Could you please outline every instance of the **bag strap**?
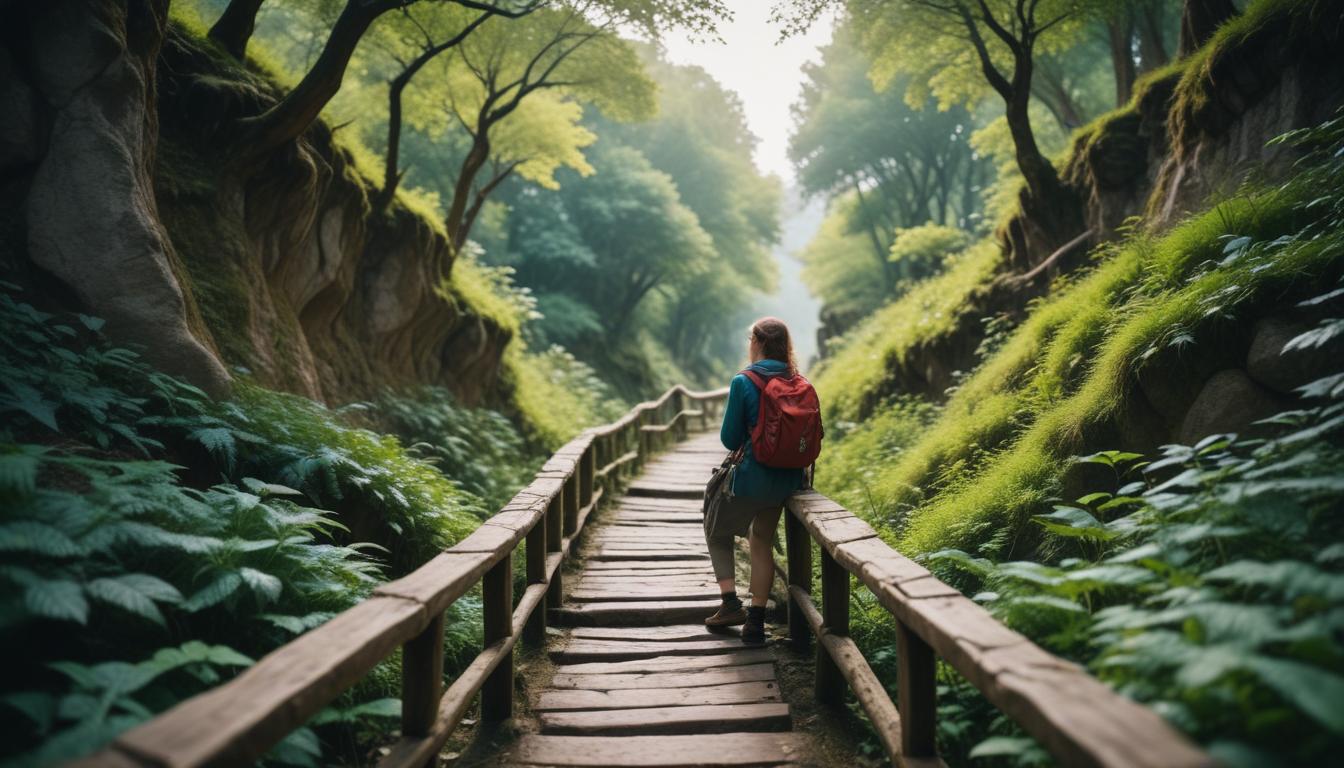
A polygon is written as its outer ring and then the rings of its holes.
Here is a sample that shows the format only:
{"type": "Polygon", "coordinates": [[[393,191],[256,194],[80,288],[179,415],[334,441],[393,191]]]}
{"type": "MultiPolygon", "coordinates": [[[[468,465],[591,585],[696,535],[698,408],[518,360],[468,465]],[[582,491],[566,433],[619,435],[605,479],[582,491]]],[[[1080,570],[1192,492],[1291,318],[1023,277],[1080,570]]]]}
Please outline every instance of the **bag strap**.
{"type": "Polygon", "coordinates": [[[781,377],[790,378],[793,377],[782,372],[780,373],[762,374],[749,368],[742,370],[740,373],[752,381],[759,390],[764,390],[769,380],[781,377]]]}

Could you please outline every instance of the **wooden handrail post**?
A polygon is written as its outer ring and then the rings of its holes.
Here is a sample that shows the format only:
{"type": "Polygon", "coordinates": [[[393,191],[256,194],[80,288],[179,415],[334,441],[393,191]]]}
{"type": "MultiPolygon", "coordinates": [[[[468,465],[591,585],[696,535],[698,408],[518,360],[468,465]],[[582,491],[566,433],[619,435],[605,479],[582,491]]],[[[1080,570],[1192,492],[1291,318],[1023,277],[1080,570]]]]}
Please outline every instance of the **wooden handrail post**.
{"type": "MultiPolygon", "coordinates": [[[[784,513],[785,525],[787,568],[789,584],[800,588],[804,592],[811,593],[811,537],[802,523],[792,511],[786,508],[784,513]]],[[[800,652],[806,651],[810,643],[811,631],[802,608],[791,595],[788,606],[789,635],[795,649],[800,652]]]]}
{"type": "Polygon", "coordinates": [[[594,493],[594,483],[595,463],[597,447],[596,442],[592,442],[583,452],[576,467],[579,478],[579,508],[587,507],[592,501],[594,493]]]}
{"type": "MultiPolygon", "coordinates": [[[[547,554],[549,550],[548,533],[548,520],[543,519],[536,522],[527,534],[525,542],[527,584],[545,583],[547,577],[546,570],[547,554]]],[[[539,647],[545,643],[549,589],[548,595],[543,597],[524,625],[523,640],[534,647],[539,647]]]]}
{"type": "MultiPolygon", "coordinates": [[[[678,391],[674,397],[674,416],[680,416],[681,413],[686,410],[686,397],[683,391],[678,391]]],[[[675,430],[675,439],[679,440],[684,439],[688,430],[685,418],[678,418],[675,430]]]]}
{"type": "MultiPolygon", "coordinates": [[[[483,579],[484,646],[488,648],[492,644],[508,637],[512,632],[512,553],[508,553],[502,560],[487,571],[483,579]]],[[[499,721],[507,719],[512,716],[514,665],[514,655],[512,649],[501,659],[498,666],[485,680],[481,689],[481,711],[483,720],[499,721]]]]}
{"type": "Polygon", "coordinates": [[[577,523],[579,507],[579,495],[580,491],[579,474],[576,470],[565,480],[561,491],[563,498],[563,532],[566,537],[572,536],[577,529],[577,523]]]}
{"type": "MultiPolygon", "coordinates": [[[[547,554],[561,552],[563,544],[563,488],[548,504],[545,519],[546,550],[547,554]]],[[[557,568],[550,581],[546,601],[548,606],[560,606],[563,601],[563,568],[557,568]]]]}
{"type": "Polygon", "coordinates": [[[936,658],[933,651],[927,643],[898,620],[897,624],[898,656],[898,709],[900,713],[902,750],[904,755],[912,757],[933,757],[936,753],[935,733],[936,727],[936,658]]]}
{"type": "Polygon", "coordinates": [[[419,737],[429,734],[437,716],[442,689],[443,667],[444,661],[443,652],[445,617],[443,613],[439,613],[422,632],[403,645],[402,682],[402,733],[409,737],[419,737]]]}
{"type": "MultiPolygon", "coordinates": [[[[849,632],[849,574],[824,547],[820,549],[821,569],[823,630],[832,635],[846,636],[849,632]]],[[[823,643],[818,642],[816,650],[815,671],[815,692],[819,702],[838,707],[844,705],[846,682],[842,673],[823,643]]]]}

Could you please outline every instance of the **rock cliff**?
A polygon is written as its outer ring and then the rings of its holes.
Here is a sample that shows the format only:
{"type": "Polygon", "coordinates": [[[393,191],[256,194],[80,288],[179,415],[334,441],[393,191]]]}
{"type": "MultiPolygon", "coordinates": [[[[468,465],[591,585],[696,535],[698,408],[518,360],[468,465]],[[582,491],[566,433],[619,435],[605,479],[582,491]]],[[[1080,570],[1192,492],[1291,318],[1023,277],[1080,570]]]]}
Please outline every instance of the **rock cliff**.
{"type": "Polygon", "coordinates": [[[55,304],[106,317],[113,338],[141,346],[154,363],[218,393],[228,388],[228,368],[247,370],[259,383],[334,402],[363,397],[385,386],[432,383],[448,386],[466,403],[482,402],[494,391],[508,331],[464,302],[449,280],[449,247],[437,222],[396,202],[383,215],[370,212],[371,185],[322,122],[257,166],[240,168],[228,150],[229,126],[238,115],[257,113],[279,97],[277,86],[168,20],[165,0],[60,0],[4,10],[6,32],[0,54],[0,102],[10,106],[0,118],[0,167],[6,211],[0,233],[6,272],[55,304]]]}

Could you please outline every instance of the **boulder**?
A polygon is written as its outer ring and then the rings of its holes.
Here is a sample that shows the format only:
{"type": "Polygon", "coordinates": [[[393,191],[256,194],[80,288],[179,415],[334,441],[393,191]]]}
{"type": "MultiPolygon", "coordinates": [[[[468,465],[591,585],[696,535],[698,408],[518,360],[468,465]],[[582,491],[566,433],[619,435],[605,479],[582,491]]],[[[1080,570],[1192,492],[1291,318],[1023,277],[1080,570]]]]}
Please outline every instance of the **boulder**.
{"type": "Polygon", "coordinates": [[[1295,389],[1316,380],[1339,372],[1344,366],[1344,338],[1338,337],[1320,347],[1293,350],[1285,353],[1284,348],[1289,341],[1301,334],[1312,329],[1313,325],[1270,316],[1258,322],[1254,329],[1246,364],[1247,374],[1258,383],[1280,394],[1293,396],[1295,389]]]}
{"type": "Polygon", "coordinates": [[[148,0],[55,0],[35,5],[30,17],[31,80],[51,123],[45,154],[36,167],[26,206],[29,259],[70,287],[88,312],[105,317],[109,336],[144,347],[144,356],[157,367],[183,377],[215,395],[228,391],[229,377],[220,361],[193,333],[188,323],[188,308],[173,270],[171,245],[158,216],[152,180],[158,130],[155,107],[155,63],[167,14],[167,3],[148,0]]]}
{"type": "Polygon", "coordinates": [[[1226,369],[1217,372],[1206,381],[1185,416],[1180,430],[1179,441],[1190,445],[1210,434],[1231,432],[1236,433],[1244,432],[1256,421],[1273,415],[1291,407],[1291,402],[1258,384],[1242,369],[1226,369]]]}

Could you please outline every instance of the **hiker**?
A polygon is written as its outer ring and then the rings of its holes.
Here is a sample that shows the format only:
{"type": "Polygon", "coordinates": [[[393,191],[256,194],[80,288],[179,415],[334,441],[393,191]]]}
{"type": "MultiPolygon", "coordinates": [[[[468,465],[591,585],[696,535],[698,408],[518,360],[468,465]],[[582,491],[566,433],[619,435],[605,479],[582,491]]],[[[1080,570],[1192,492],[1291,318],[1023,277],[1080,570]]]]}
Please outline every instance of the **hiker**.
{"type": "Polygon", "coordinates": [[[742,624],[741,636],[744,644],[763,645],[765,605],[774,571],[771,549],[785,499],[808,483],[808,469],[819,452],[822,433],[818,401],[814,389],[798,371],[787,325],[775,317],[765,317],[752,324],[749,339],[750,365],[732,379],[720,434],[723,446],[732,452],[707,486],[705,506],[705,538],[723,601],[715,614],[704,620],[710,629],[742,624]],[[734,537],[748,535],[750,547],[750,606],[745,608],[736,593],[734,577],[734,537]]]}

